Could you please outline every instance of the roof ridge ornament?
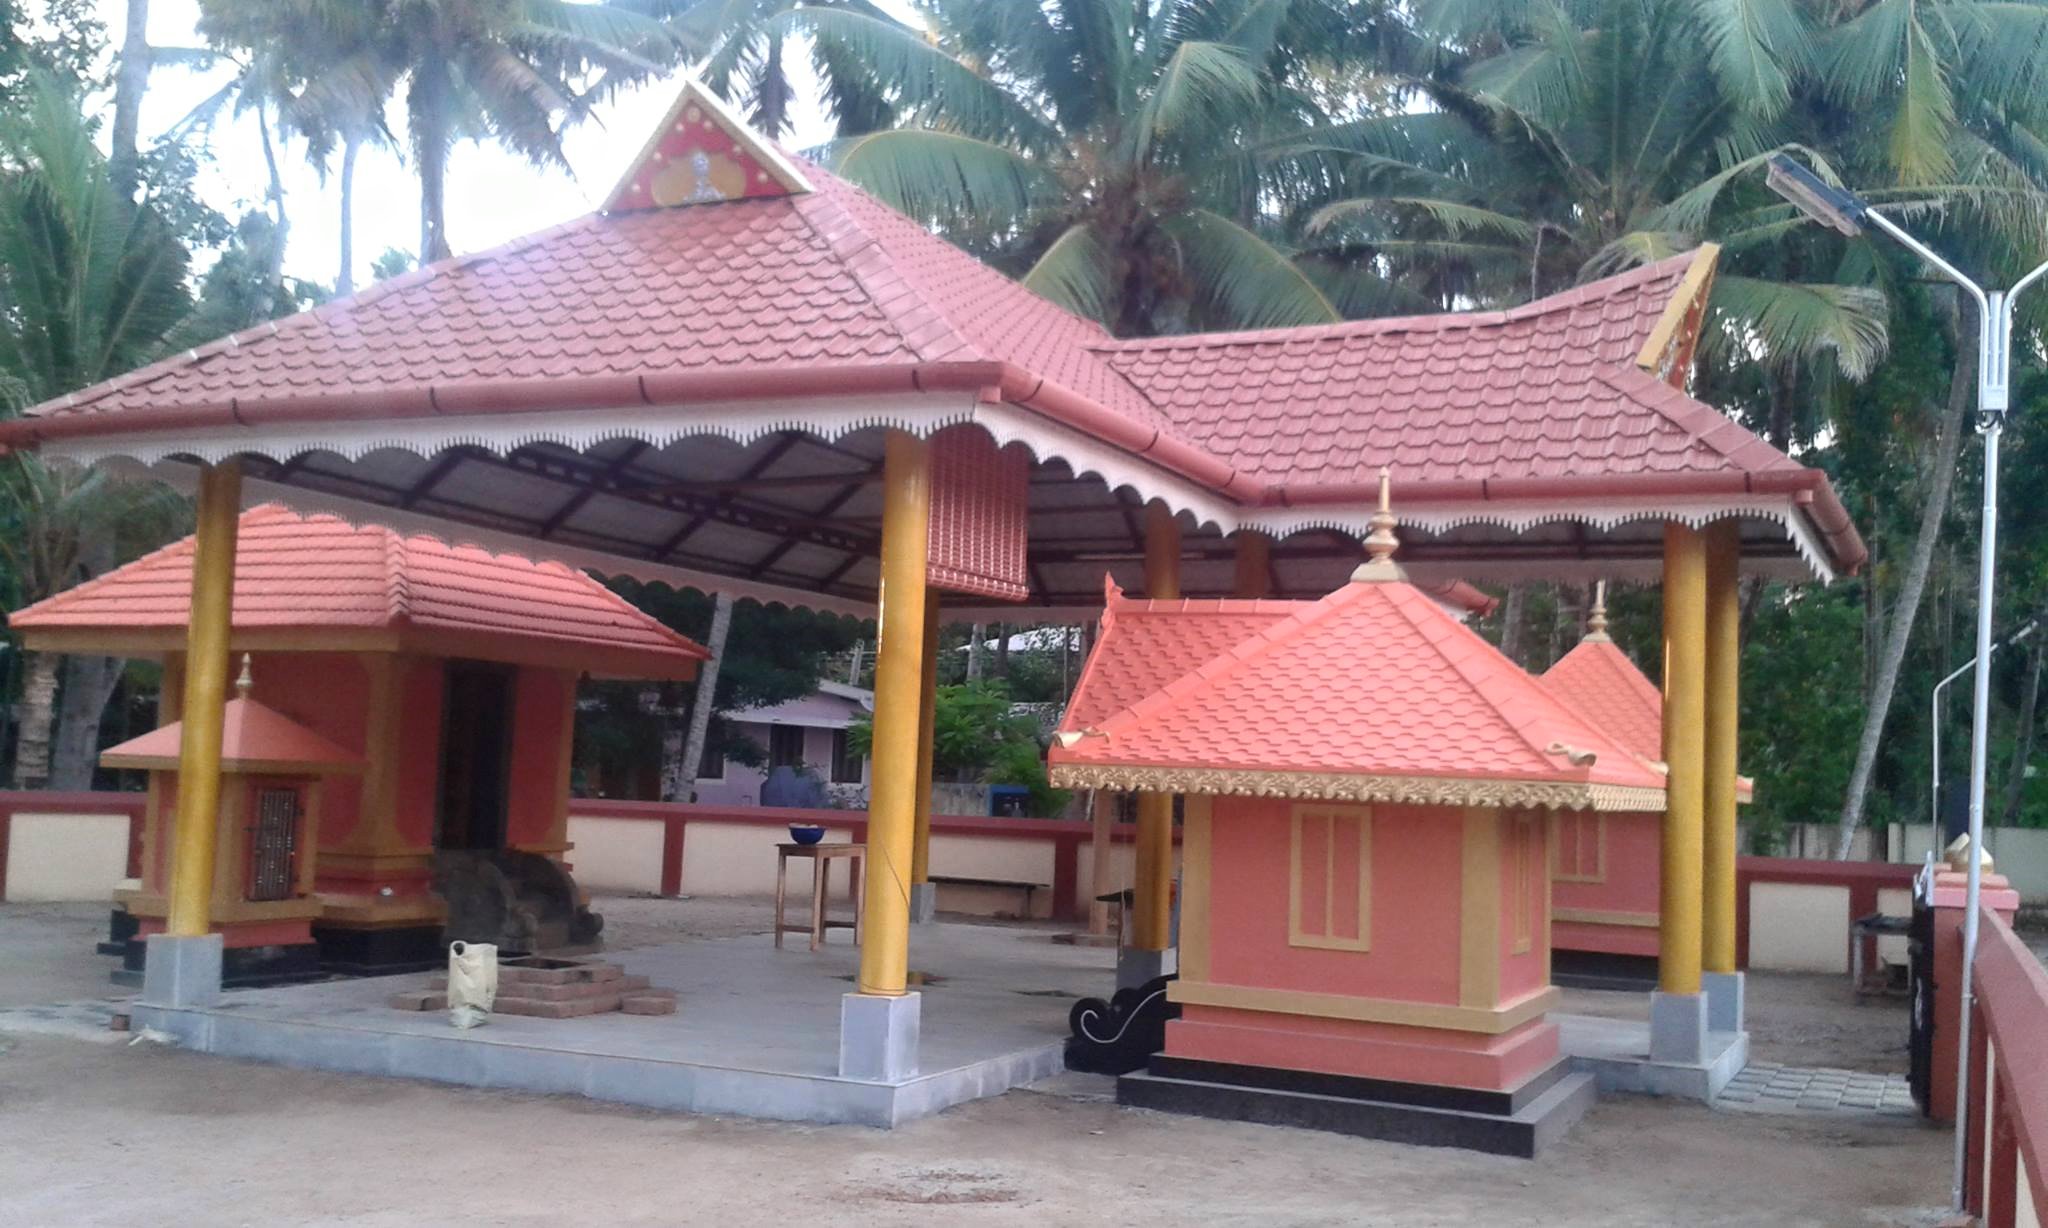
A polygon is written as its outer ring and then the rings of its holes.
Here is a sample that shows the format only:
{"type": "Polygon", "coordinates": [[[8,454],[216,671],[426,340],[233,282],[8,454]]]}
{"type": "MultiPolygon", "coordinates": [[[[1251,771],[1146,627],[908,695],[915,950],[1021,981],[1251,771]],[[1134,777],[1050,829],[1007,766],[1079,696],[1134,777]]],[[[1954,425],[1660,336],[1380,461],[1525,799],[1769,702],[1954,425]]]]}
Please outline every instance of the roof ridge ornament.
{"type": "Polygon", "coordinates": [[[1378,508],[1368,521],[1372,529],[1363,542],[1369,559],[1354,570],[1351,578],[1353,582],[1406,582],[1409,576],[1393,557],[1400,544],[1395,532],[1400,520],[1391,510],[1391,468],[1383,465],[1379,474],[1379,497],[1378,508]]]}
{"type": "Polygon", "coordinates": [[[806,194],[815,190],[800,168],[695,76],[686,74],[677,98],[601,206],[605,213],[806,194]]]}
{"type": "Polygon", "coordinates": [[[1609,624],[1606,603],[1606,580],[1595,581],[1594,597],[1589,613],[1586,632],[1583,637],[1583,642],[1612,642],[1608,630],[1609,624]]]}
{"type": "Polygon", "coordinates": [[[250,653],[245,652],[242,656],[240,673],[235,683],[238,698],[246,700],[251,699],[253,688],[252,658],[250,653]]]}

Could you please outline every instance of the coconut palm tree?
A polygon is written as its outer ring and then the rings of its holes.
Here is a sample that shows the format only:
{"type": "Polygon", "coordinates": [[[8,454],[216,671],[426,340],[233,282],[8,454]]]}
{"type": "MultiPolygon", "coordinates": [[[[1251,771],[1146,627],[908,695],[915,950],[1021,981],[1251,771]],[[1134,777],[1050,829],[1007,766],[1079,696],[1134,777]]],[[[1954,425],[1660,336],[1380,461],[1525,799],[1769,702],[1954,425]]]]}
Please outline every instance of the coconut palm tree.
{"type": "MultiPolygon", "coordinates": [[[[131,203],[98,148],[77,96],[46,75],[32,78],[30,105],[0,124],[0,393],[9,412],[129,370],[156,356],[169,332],[190,310],[185,249],[148,203],[131,203]]],[[[15,603],[39,600],[114,562],[127,535],[176,514],[177,500],[153,485],[116,483],[96,473],[49,469],[30,453],[14,453],[0,465],[0,560],[15,603]]],[[[51,733],[57,696],[58,658],[39,653],[26,662],[16,764],[16,784],[41,784],[50,774],[51,733]]],[[[65,678],[69,709],[90,713],[94,725],[119,666],[105,658],[74,658],[65,678]]],[[[76,778],[57,782],[79,788],[76,778]]]]}
{"type": "Polygon", "coordinates": [[[873,108],[872,116],[840,115],[841,137],[816,153],[829,167],[1021,277],[1034,290],[1127,336],[1202,326],[1247,327],[1329,321],[1358,296],[1358,270],[1298,263],[1280,225],[1305,181],[1263,155],[1265,148],[1314,124],[1366,7],[1319,0],[1068,0],[922,0],[913,6],[922,28],[910,28],[864,5],[744,4],[750,18],[714,48],[710,63],[729,76],[752,64],[751,84],[764,80],[770,54],[805,39],[828,71],[832,96],[873,108]]]}

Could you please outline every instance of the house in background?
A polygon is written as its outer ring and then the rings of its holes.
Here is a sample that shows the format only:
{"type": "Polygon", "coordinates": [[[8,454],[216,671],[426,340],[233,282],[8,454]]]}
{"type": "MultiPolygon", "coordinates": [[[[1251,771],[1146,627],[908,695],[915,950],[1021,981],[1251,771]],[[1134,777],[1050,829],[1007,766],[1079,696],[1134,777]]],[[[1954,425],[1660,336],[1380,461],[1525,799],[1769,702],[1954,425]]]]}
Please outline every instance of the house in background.
{"type": "Polygon", "coordinates": [[[695,781],[696,801],[702,804],[746,806],[763,804],[762,789],[773,769],[786,766],[814,777],[822,784],[828,804],[858,808],[867,805],[869,770],[868,758],[850,752],[848,728],[874,711],[874,693],[869,689],[823,680],[812,694],[776,705],[740,711],[713,719],[695,781]],[[750,742],[761,757],[757,766],[744,761],[757,757],[742,748],[750,742]]]}

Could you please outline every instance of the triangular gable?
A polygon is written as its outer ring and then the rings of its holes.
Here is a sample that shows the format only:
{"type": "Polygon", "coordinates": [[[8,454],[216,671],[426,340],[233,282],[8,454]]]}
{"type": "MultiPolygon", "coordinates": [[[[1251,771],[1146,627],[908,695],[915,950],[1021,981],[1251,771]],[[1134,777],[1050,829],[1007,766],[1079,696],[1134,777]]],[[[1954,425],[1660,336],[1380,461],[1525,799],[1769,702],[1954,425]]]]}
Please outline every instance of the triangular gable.
{"type": "Polygon", "coordinates": [[[753,130],[719,98],[694,78],[686,78],[678,97],[602,206],[609,213],[808,193],[814,189],[799,169],[767,140],[753,130]]]}

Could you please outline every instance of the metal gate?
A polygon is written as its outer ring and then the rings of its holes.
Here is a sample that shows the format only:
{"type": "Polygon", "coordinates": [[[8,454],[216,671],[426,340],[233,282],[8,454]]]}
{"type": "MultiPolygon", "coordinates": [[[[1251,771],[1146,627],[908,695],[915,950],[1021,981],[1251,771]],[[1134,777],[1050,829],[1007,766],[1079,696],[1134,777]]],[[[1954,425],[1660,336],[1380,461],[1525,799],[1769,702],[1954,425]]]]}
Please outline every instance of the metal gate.
{"type": "Polygon", "coordinates": [[[293,786],[257,789],[255,799],[255,824],[249,828],[250,871],[247,898],[253,901],[269,901],[293,898],[295,883],[295,852],[299,813],[299,790],[293,786]]]}
{"type": "Polygon", "coordinates": [[[1931,864],[1916,878],[1911,923],[1908,935],[1911,1014],[1908,1051],[1909,1057],[1909,1084],[1912,1095],[1924,1113],[1930,1112],[1930,1094],[1934,1044],[1936,988],[1934,980],[1934,912],[1931,902],[1933,871],[1931,864]]]}

